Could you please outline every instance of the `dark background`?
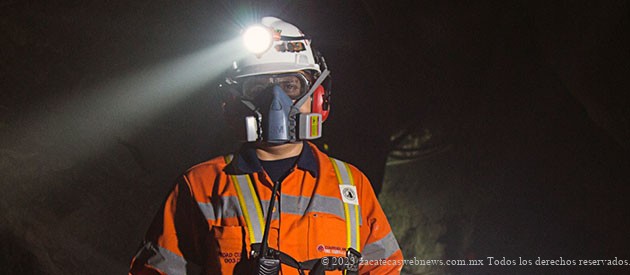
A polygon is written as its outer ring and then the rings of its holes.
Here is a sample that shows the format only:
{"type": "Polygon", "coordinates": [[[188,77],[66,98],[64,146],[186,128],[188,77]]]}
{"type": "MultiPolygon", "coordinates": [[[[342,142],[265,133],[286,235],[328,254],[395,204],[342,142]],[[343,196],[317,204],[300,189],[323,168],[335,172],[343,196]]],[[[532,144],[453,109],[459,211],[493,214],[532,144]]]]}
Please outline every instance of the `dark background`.
{"type": "MultiPolygon", "coordinates": [[[[630,4],[626,1],[506,1],[486,2],[446,1],[179,1],[0,1],[0,138],[0,239],[2,246],[0,265],[9,274],[123,274],[154,214],[176,178],[187,167],[235,148],[228,137],[214,89],[219,70],[230,64],[212,48],[233,37],[256,16],[275,15],[301,28],[325,56],[333,74],[333,109],[318,145],[328,144],[330,154],[350,162],[365,171],[378,191],[393,153],[400,152],[403,138],[426,132],[424,142],[412,147],[410,160],[420,161],[392,171],[402,178],[418,175],[459,175],[456,183],[449,178],[425,184],[435,186],[466,186],[459,195],[477,210],[468,243],[445,251],[444,259],[502,257],[597,259],[630,259],[628,250],[630,151],[630,40],[630,4]],[[482,195],[478,203],[466,195],[469,188],[482,195]]],[[[539,272],[627,273],[630,267],[545,269],[539,272]]],[[[459,268],[450,271],[486,274],[529,272],[517,269],[459,268]]],[[[400,242],[407,257],[423,257],[400,242]]],[[[435,240],[448,247],[452,231],[435,240]]],[[[405,211],[382,205],[388,212],[405,211]]],[[[390,184],[408,184],[402,180],[390,184]]]]}

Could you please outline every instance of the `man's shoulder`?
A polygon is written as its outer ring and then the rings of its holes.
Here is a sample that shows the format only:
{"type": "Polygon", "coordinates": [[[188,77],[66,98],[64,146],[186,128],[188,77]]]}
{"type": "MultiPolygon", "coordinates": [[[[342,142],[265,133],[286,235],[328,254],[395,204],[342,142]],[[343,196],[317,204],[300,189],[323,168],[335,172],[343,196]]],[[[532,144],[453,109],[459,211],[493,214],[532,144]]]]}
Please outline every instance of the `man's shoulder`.
{"type": "Polygon", "coordinates": [[[312,145],[313,151],[316,156],[320,161],[320,168],[324,175],[328,174],[329,175],[336,175],[335,165],[340,166],[344,166],[340,168],[348,169],[351,173],[352,176],[358,178],[354,180],[356,180],[360,178],[362,182],[364,177],[365,179],[365,174],[356,166],[346,161],[342,158],[338,158],[337,156],[331,156],[326,152],[319,150],[316,146],[312,145]]]}
{"type": "Polygon", "coordinates": [[[226,160],[226,156],[218,156],[211,159],[197,164],[189,168],[184,174],[188,177],[200,176],[205,176],[209,174],[217,174],[222,173],[226,165],[227,165],[226,160]]]}
{"type": "Polygon", "coordinates": [[[360,172],[360,170],[355,166],[350,163],[343,160],[344,159],[333,155],[330,155],[329,152],[322,150],[316,145],[314,143],[308,142],[309,145],[314,155],[314,157],[325,163],[330,164],[332,169],[332,162],[334,161],[338,161],[338,162],[347,164],[351,169],[360,172]]]}

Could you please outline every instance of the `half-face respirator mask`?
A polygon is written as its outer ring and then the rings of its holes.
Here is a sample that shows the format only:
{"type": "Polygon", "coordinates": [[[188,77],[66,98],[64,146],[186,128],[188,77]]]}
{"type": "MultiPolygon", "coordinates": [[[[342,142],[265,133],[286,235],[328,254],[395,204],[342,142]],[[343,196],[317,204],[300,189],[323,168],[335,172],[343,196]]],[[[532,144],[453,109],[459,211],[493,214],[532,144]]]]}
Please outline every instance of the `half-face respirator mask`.
{"type": "Polygon", "coordinates": [[[280,144],[302,140],[309,140],[321,137],[323,117],[321,112],[316,112],[323,107],[311,103],[313,113],[301,113],[300,108],[307,100],[314,96],[323,97],[324,92],[321,84],[328,75],[328,71],[324,71],[313,85],[305,73],[290,73],[267,75],[260,75],[245,77],[236,80],[237,88],[240,92],[240,100],[252,113],[245,117],[246,140],[250,142],[257,141],[263,141],[274,144],[280,144]]]}

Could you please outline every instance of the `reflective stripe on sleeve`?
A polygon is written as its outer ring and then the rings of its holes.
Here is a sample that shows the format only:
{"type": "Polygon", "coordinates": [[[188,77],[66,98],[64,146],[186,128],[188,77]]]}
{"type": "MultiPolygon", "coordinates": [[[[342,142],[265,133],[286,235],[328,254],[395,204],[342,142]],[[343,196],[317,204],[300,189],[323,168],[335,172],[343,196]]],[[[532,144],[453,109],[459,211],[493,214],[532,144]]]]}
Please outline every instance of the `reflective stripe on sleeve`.
{"type": "Polygon", "coordinates": [[[399,246],[392,232],[386,235],[386,236],[379,240],[371,243],[366,244],[362,253],[364,260],[373,260],[386,259],[390,257],[394,253],[399,250],[399,246]]]}
{"type": "MultiPolygon", "coordinates": [[[[344,202],[343,205],[345,215],[347,234],[347,248],[351,247],[355,249],[360,252],[360,231],[359,227],[360,221],[360,212],[358,204],[349,204],[344,202]]],[[[355,185],[353,177],[349,167],[347,163],[341,161],[333,158],[330,158],[334,168],[338,181],[340,185],[349,185],[353,186],[355,185]]]]}
{"type": "Polygon", "coordinates": [[[179,274],[199,274],[201,270],[200,266],[190,262],[187,262],[183,257],[178,255],[167,249],[153,243],[148,242],[143,246],[136,256],[137,259],[144,258],[146,257],[146,264],[155,268],[166,274],[172,275],[179,274]]]}

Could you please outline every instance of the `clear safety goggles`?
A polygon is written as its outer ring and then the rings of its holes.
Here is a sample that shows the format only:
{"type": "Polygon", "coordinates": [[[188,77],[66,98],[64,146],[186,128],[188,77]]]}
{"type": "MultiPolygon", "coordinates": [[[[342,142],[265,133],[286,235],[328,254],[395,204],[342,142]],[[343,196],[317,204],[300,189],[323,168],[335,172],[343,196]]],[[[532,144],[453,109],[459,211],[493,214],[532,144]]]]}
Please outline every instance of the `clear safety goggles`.
{"type": "Polygon", "coordinates": [[[308,92],[311,83],[305,75],[301,73],[284,73],[286,74],[262,75],[245,77],[239,80],[241,90],[243,98],[250,100],[254,99],[262,92],[269,87],[274,85],[278,85],[291,99],[296,100],[302,97],[308,92]]]}

